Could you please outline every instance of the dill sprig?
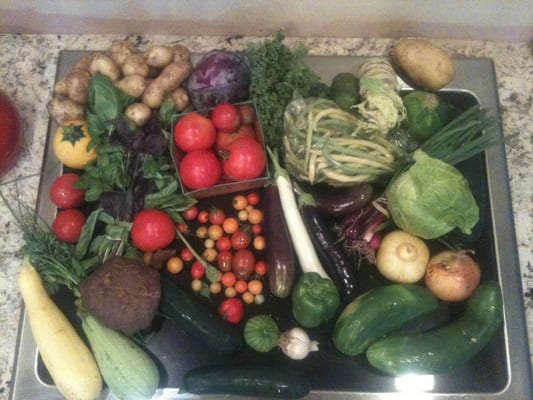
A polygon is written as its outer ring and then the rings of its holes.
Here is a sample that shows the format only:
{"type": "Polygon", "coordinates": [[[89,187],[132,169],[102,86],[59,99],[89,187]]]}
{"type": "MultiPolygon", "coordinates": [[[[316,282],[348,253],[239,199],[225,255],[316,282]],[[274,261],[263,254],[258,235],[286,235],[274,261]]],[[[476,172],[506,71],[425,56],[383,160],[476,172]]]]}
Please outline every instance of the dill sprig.
{"type": "Polygon", "coordinates": [[[45,285],[46,290],[52,294],[56,292],[61,284],[77,294],[77,287],[86,274],[86,269],[81,262],[74,257],[74,246],[67,243],[60,242],[55,236],[48,225],[35,211],[25,204],[19,201],[15,201],[11,204],[1,191],[0,196],[13,216],[18,227],[22,232],[24,243],[18,251],[22,256],[28,256],[30,261],[39,273],[45,285]]]}

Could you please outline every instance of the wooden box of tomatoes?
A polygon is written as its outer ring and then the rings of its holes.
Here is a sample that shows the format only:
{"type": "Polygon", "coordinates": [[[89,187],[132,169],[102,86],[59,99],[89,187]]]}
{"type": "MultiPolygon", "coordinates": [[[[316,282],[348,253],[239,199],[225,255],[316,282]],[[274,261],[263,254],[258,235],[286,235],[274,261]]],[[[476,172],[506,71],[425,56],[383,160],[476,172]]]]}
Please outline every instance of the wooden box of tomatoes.
{"type": "Polygon", "coordinates": [[[172,124],[171,152],[182,192],[198,199],[253,189],[264,186],[269,177],[268,159],[260,123],[253,101],[240,103],[222,103],[210,109],[193,111],[176,115],[172,124]]]}

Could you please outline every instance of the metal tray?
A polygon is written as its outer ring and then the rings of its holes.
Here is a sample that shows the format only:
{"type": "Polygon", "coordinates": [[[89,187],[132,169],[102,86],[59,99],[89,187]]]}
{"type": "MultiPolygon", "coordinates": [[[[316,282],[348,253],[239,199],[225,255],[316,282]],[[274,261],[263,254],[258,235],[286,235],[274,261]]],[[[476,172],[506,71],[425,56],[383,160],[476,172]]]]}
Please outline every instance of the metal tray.
{"type": "MultiPolygon", "coordinates": [[[[461,169],[469,181],[480,206],[482,223],[476,230],[474,247],[483,269],[483,279],[497,279],[502,287],[505,313],[504,325],[485,349],[467,364],[448,373],[440,375],[398,378],[387,377],[377,373],[369,367],[363,357],[348,358],[340,355],[332,348],[327,331],[312,332],[321,343],[321,351],[294,365],[305,371],[312,380],[312,391],[308,399],[365,399],[404,398],[407,394],[426,399],[520,399],[533,398],[530,363],[518,260],[504,146],[500,145],[462,164],[461,169]]],[[[184,399],[200,397],[180,392],[181,378],[188,369],[209,363],[246,361],[258,357],[245,352],[231,359],[214,356],[192,338],[185,335],[169,322],[164,322],[149,339],[147,348],[160,362],[163,379],[155,399],[184,399]]],[[[44,400],[61,398],[39,358],[24,310],[21,316],[10,399],[16,400],[38,398],[44,400]]],[[[478,103],[487,108],[498,109],[498,97],[494,67],[491,59],[456,59],[456,79],[441,92],[451,103],[463,108],[478,103]]],[[[55,210],[47,195],[52,182],[62,171],[51,149],[51,134],[56,126],[50,122],[42,170],[37,210],[46,221],[53,221],[55,210]]],[[[337,72],[354,71],[364,61],[364,57],[312,56],[307,58],[308,64],[328,83],[337,72]]],[[[84,53],[79,51],[64,51],[60,54],[57,77],[64,76],[73,62],[84,53]]],[[[62,292],[55,298],[68,315],[75,315],[67,296],[62,292]]],[[[275,368],[278,363],[290,363],[284,356],[266,355],[263,361],[275,368]]],[[[289,308],[283,302],[271,305],[278,311],[289,308]]],[[[102,398],[109,399],[115,398],[106,391],[102,398]]],[[[404,89],[409,91],[410,87],[404,83],[404,89]]],[[[215,399],[221,396],[204,396],[215,399]]]]}

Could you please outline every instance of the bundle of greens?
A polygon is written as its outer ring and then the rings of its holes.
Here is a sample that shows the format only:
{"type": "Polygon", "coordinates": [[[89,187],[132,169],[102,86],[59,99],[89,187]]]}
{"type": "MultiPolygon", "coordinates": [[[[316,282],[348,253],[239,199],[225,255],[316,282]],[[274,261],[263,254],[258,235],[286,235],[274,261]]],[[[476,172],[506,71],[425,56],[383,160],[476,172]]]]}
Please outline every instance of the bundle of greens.
{"type": "Polygon", "coordinates": [[[266,142],[272,148],[279,148],[282,142],[283,116],[285,108],[291,100],[296,89],[304,97],[312,96],[327,90],[326,85],[322,84],[319,77],[303,62],[307,51],[302,43],[292,49],[283,44],[284,36],[280,31],[274,39],[248,45],[245,52],[250,62],[251,72],[250,95],[256,106],[266,142]]]}

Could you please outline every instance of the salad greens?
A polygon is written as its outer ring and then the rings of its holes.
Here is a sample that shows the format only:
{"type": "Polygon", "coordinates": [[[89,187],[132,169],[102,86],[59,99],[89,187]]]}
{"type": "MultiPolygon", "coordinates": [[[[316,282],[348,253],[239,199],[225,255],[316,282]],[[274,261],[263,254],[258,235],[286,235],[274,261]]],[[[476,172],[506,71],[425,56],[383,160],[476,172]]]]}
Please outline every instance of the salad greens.
{"type": "Polygon", "coordinates": [[[479,220],[479,208],[466,180],[460,172],[455,167],[442,161],[430,157],[419,149],[413,156],[415,162],[411,167],[396,178],[389,187],[387,191],[388,207],[394,222],[401,228],[416,236],[426,239],[431,239],[439,237],[449,232],[456,227],[468,235],[479,220]]]}

